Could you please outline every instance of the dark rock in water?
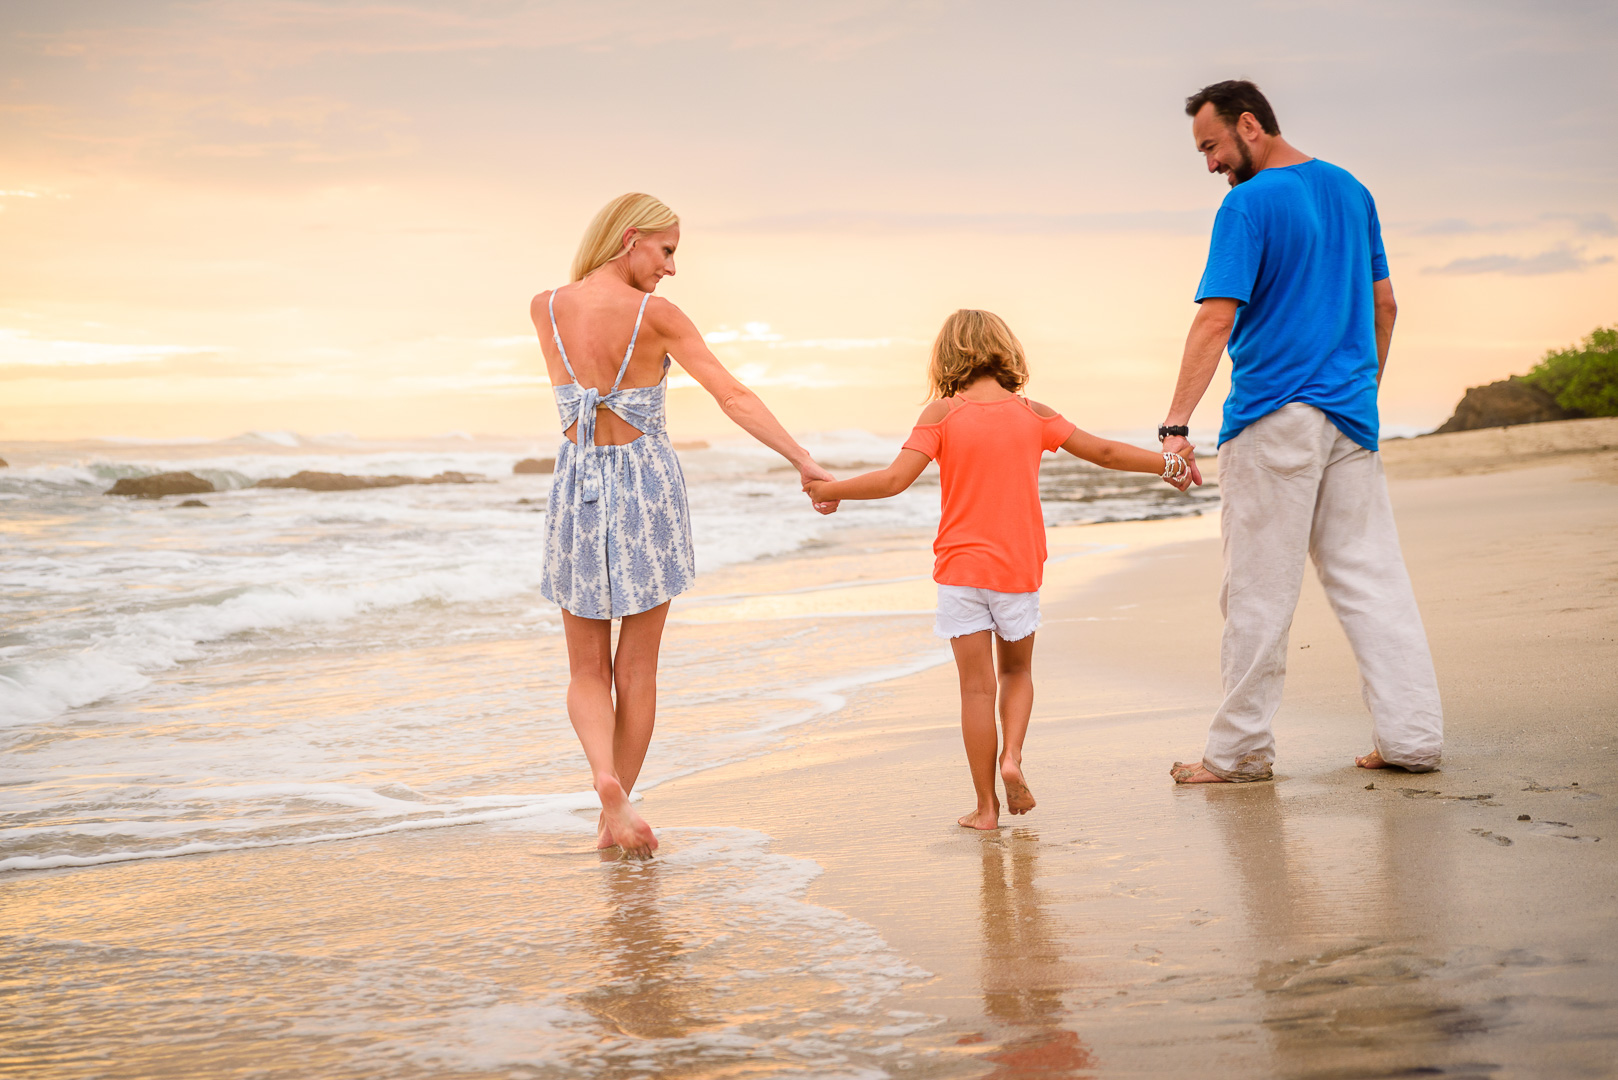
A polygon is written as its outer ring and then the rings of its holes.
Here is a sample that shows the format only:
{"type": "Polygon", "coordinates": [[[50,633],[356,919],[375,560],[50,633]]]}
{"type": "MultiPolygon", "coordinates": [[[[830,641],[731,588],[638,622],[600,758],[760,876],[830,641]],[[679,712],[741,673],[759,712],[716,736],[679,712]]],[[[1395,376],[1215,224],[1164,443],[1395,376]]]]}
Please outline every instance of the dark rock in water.
{"type": "Polygon", "coordinates": [[[121,478],[104,494],[148,498],[159,498],[170,495],[185,495],[215,492],[215,487],[212,483],[189,472],[166,472],[138,478],[121,478]]]}
{"type": "Polygon", "coordinates": [[[205,508],[209,505],[198,499],[187,499],[178,504],[178,508],[205,508]]]}
{"type": "Polygon", "coordinates": [[[477,478],[456,471],[446,471],[429,478],[394,475],[386,476],[359,476],[305,470],[286,478],[266,478],[252,485],[258,488],[285,488],[315,491],[342,491],[415,485],[452,484],[467,484],[479,482],[477,478]]]}
{"type": "Polygon", "coordinates": [[[8,463],[2,458],[0,458],[0,468],[5,468],[9,467],[8,463]]]}
{"type": "Polygon", "coordinates": [[[551,474],[555,470],[555,458],[546,458],[540,459],[528,458],[517,462],[513,469],[513,473],[518,475],[531,474],[551,474]]]}
{"type": "Polygon", "coordinates": [[[1469,388],[1458,405],[1453,416],[1434,433],[1442,433],[1570,419],[1580,415],[1562,408],[1550,394],[1541,389],[1515,379],[1507,379],[1484,386],[1469,388]]]}

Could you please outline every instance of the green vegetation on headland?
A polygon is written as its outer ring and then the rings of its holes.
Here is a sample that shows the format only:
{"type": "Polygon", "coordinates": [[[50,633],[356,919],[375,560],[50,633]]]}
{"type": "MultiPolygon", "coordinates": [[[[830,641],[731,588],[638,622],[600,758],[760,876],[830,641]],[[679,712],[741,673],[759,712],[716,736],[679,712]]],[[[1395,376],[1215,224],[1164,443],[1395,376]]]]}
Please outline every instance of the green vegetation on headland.
{"type": "Polygon", "coordinates": [[[1618,416],[1618,323],[1611,327],[1594,329],[1579,346],[1548,351],[1544,357],[1521,381],[1548,392],[1564,410],[1590,417],[1618,416]]]}
{"type": "Polygon", "coordinates": [[[1593,330],[1580,345],[1548,351],[1539,363],[1525,375],[1515,376],[1485,386],[1469,388],[1450,419],[1435,432],[1441,433],[1569,419],[1618,416],[1618,325],[1593,330]]]}

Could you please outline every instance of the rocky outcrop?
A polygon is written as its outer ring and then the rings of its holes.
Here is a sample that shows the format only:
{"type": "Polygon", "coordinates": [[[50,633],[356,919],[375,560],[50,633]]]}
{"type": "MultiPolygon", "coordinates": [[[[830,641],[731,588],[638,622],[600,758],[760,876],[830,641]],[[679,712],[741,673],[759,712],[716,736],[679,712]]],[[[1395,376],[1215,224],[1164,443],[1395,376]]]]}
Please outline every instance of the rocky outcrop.
{"type": "Polygon", "coordinates": [[[1458,405],[1452,417],[1436,430],[1435,434],[1571,419],[1580,415],[1562,408],[1549,393],[1516,379],[1507,379],[1484,386],[1469,388],[1458,405]]]}
{"type": "Polygon", "coordinates": [[[187,499],[178,504],[178,508],[207,508],[208,504],[198,499],[187,499]]]}
{"type": "Polygon", "coordinates": [[[346,491],[414,485],[453,484],[468,484],[480,482],[477,477],[453,471],[447,471],[428,478],[395,475],[385,476],[360,476],[305,470],[286,478],[266,478],[254,484],[254,488],[284,488],[317,491],[346,491]]]}
{"type": "Polygon", "coordinates": [[[137,478],[127,477],[120,479],[104,494],[145,498],[159,498],[171,495],[187,495],[214,492],[215,488],[212,483],[189,472],[167,472],[137,478]]]}
{"type": "Polygon", "coordinates": [[[2,458],[0,458],[0,468],[5,468],[9,467],[8,463],[2,458]]]}
{"type": "Polygon", "coordinates": [[[517,475],[538,474],[551,474],[555,470],[555,458],[526,458],[516,463],[512,472],[517,475]]]}

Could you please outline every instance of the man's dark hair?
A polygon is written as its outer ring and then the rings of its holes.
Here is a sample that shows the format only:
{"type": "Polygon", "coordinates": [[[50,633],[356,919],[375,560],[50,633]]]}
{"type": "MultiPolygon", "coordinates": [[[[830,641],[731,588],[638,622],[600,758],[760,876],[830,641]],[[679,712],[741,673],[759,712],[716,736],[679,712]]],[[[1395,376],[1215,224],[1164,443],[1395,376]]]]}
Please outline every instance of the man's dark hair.
{"type": "Polygon", "coordinates": [[[1249,80],[1227,80],[1204,87],[1186,100],[1186,114],[1194,118],[1204,106],[1211,103],[1217,114],[1231,127],[1235,127],[1243,113],[1251,113],[1267,135],[1280,136],[1280,129],[1270,104],[1256,85],[1249,80]]]}

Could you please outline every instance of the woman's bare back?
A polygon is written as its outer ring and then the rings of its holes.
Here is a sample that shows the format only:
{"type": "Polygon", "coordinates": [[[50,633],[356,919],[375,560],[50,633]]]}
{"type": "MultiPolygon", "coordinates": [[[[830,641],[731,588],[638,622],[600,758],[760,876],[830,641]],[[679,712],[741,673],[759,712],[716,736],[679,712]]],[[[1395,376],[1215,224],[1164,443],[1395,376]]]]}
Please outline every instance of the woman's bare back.
{"type": "MultiPolygon", "coordinates": [[[[637,314],[646,295],[639,290],[604,275],[576,283],[534,297],[530,310],[540,340],[552,386],[573,382],[551,335],[551,310],[554,305],[556,331],[564,345],[578,382],[606,394],[612,387],[635,328],[637,314]]],[[[620,388],[650,387],[662,381],[667,344],[665,337],[651,326],[654,306],[668,303],[653,296],[647,303],[647,310],[620,388]]],[[[624,445],[639,437],[641,432],[604,406],[599,409],[595,439],[597,445],[624,445]]],[[[571,441],[577,442],[574,424],[563,433],[571,441]]]]}

